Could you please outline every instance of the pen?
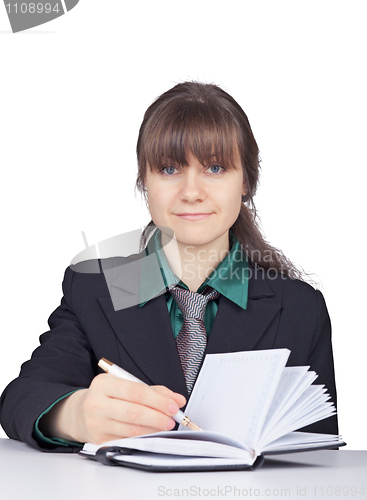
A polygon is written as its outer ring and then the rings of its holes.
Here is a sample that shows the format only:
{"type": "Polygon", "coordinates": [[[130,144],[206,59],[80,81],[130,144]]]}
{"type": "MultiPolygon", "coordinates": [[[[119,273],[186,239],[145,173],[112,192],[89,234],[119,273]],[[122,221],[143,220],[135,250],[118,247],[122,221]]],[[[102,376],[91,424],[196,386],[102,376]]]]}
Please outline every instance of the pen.
{"type": "MultiPolygon", "coordinates": [[[[131,374],[115,364],[112,363],[106,359],[103,358],[98,361],[98,366],[108,373],[114,375],[119,378],[134,382],[143,383],[141,380],[131,374]]],[[[179,409],[178,413],[171,417],[176,421],[176,422],[184,426],[188,427],[192,430],[198,431],[202,431],[202,429],[194,423],[191,420],[188,416],[185,416],[183,412],[179,409]]]]}

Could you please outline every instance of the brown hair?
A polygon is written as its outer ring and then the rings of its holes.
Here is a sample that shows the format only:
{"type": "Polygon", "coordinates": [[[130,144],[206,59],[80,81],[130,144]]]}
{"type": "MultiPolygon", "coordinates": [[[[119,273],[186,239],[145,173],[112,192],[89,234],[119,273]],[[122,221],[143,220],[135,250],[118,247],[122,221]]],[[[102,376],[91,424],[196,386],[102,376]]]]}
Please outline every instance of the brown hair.
{"type": "MultiPolygon", "coordinates": [[[[187,166],[186,153],[188,149],[204,165],[210,164],[214,154],[218,162],[235,167],[234,152],[239,151],[242,164],[244,182],[246,187],[246,195],[241,198],[243,202],[237,219],[231,228],[239,241],[251,262],[265,269],[272,269],[294,278],[301,278],[302,274],[280,251],[267,243],[261,233],[253,199],[258,185],[260,162],[258,146],[253,135],[247,116],[235,100],[227,93],[216,85],[191,81],[178,84],[157,98],[146,110],[139,134],[137,145],[138,173],[136,187],[146,198],[145,180],[147,164],[152,170],[161,168],[162,160],[187,166]]],[[[156,226],[152,220],[144,229],[141,240],[141,249],[145,246],[147,239],[156,226]]]]}

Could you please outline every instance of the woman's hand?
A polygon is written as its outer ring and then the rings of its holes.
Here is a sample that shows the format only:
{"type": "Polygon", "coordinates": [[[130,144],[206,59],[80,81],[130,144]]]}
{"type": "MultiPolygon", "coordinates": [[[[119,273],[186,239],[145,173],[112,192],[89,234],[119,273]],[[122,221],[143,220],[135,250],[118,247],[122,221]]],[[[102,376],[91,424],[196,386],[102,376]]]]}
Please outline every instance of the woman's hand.
{"type": "Polygon", "coordinates": [[[164,386],[148,386],[144,384],[124,380],[108,374],[100,374],[94,378],[89,388],[77,391],[55,405],[40,421],[40,430],[47,436],[82,442],[89,442],[100,444],[106,441],[173,429],[176,423],[172,418],[186,402],[184,396],[173,392],[164,386]]]}

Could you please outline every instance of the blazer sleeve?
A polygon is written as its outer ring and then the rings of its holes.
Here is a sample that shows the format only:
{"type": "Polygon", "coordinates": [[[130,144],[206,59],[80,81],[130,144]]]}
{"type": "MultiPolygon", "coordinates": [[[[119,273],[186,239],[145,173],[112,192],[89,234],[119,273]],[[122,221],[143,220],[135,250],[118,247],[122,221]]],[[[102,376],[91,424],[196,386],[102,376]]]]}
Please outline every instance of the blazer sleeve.
{"type": "MultiPolygon", "coordinates": [[[[337,407],[337,398],[335,380],[335,376],[332,347],[331,338],[331,325],[329,316],[323,295],[319,290],[316,290],[317,308],[316,325],[309,352],[308,363],[313,371],[317,373],[318,377],[314,383],[318,385],[325,385],[330,395],[330,399],[337,407]]],[[[302,429],[306,431],[334,434],[338,434],[338,430],[337,415],[328,418],[315,423],[302,429]]]]}
{"type": "Polygon", "coordinates": [[[11,438],[23,441],[35,448],[45,451],[70,452],[81,450],[78,446],[73,447],[57,446],[37,440],[33,432],[35,423],[40,415],[56,401],[71,392],[81,388],[87,388],[96,374],[97,363],[86,335],[76,315],[73,311],[71,292],[74,273],[71,269],[67,268],[63,282],[63,296],[60,306],[50,315],[48,323],[51,330],[40,336],[40,345],[33,353],[30,360],[22,364],[19,377],[10,383],[3,392],[0,401],[0,421],[7,435],[11,438]]]}

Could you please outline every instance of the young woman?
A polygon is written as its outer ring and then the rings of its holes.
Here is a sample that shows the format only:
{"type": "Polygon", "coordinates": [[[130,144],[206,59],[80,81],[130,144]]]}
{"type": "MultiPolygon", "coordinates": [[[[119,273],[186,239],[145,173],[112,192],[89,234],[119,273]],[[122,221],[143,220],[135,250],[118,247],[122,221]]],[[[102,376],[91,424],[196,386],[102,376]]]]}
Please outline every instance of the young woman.
{"type": "MultiPolygon", "coordinates": [[[[86,441],[98,443],[118,438],[174,428],[173,415],[187,402],[191,389],[179,345],[184,322],[179,297],[174,292],[184,293],[188,303],[210,293],[203,322],[207,339],[205,353],[229,352],[286,347],[291,350],[289,365],[308,365],[319,374],[318,383],[325,384],[335,404],[336,398],[329,317],[322,294],[303,281],[300,274],[281,252],[266,243],[257,227],[253,197],[256,191],[259,172],[259,151],[245,113],[233,98],[217,86],[191,82],[177,85],[160,96],[146,111],[137,143],[138,168],[137,187],[144,195],[152,218],[142,235],[142,252],[129,259],[104,259],[86,267],[71,266],[66,270],[63,286],[64,296],[60,305],[49,318],[50,331],[41,336],[41,344],[22,368],[20,376],[5,389],[1,399],[1,422],[8,435],[43,450],[72,451],[86,441]],[[120,288],[150,288],[143,299],[117,307],[109,283],[111,277],[120,279],[120,288]],[[96,363],[103,356],[130,372],[148,385],[122,380],[101,372],[96,363]],[[160,280],[150,280],[145,257],[154,255],[158,258],[160,280]],[[139,274],[121,279],[126,262],[139,266],[139,274]]],[[[337,421],[335,416],[311,425],[307,430],[337,434],[337,421]]],[[[189,353],[188,362],[198,353],[189,353]]]]}

